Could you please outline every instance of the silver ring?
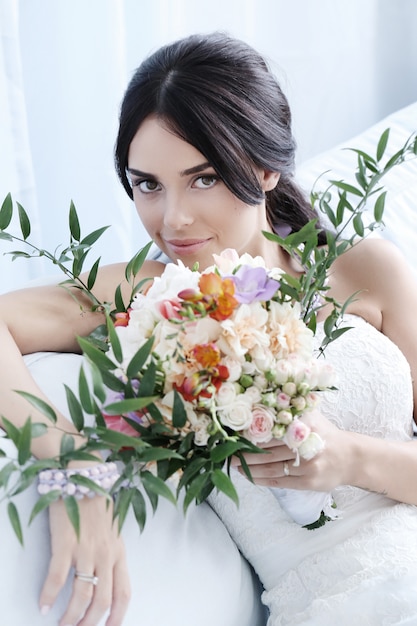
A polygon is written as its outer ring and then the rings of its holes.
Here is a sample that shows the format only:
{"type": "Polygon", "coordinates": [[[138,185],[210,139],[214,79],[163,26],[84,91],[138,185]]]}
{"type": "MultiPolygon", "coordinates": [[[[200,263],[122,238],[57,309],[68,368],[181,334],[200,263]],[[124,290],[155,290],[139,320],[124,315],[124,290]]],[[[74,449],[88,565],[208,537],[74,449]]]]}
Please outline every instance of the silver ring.
{"type": "Polygon", "coordinates": [[[288,462],[284,461],[283,466],[283,474],[286,478],[287,477],[291,474],[290,473],[288,462]]]}
{"type": "Polygon", "coordinates": [[[88,575],[84,573],[79,572],[75,571],[75,577],[79,579],[81,581],[90,583],[94,585],[95,587],[98,583],[99,579],[97,576],[92,575],[88,575]]]}

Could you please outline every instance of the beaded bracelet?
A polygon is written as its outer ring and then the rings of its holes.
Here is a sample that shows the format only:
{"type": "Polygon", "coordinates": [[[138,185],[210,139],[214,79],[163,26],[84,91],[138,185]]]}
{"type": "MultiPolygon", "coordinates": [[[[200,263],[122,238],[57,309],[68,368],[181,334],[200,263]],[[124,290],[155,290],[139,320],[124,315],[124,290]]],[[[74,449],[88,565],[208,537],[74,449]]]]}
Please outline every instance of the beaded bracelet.
{"type": "Polygon", "coordinates": [[[87,486],[74,483],[69,480],[71,476],[75,475],[82,476],[91,480],[104,490],[109,491],[115,483],[120,477],[116,464],[112,462],[98,464],[92,467],[77,469],[72,468],[67,470],[54,468],[40,471],[38,478],[38,494],[43,495],[53,491],[61,491],[61,497],[73,496],[77,499],[81,499],[84,497],[92,498],[96,495],[96,491],[87,486]]]}

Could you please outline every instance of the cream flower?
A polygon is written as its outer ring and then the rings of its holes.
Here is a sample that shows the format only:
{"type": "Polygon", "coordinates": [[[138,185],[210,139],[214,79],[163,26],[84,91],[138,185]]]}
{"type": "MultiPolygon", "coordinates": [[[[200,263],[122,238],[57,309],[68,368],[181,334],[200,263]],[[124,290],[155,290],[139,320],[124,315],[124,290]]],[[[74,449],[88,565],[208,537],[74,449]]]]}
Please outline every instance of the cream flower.
{"type": "Polygon", "coordinates": [[[176,298],[179,292],[183,290],[185,286],[190,289],[198,290],[198,283],[201,273],[193,271],[187,267],[178,259],[177,263],[168,263],[160,277],[155,277],[153,282],[145,297],[152,301],[170,300],[176,298]]]}
{"type": "Polygon", "coordinates": [[[291,354],[297,354],[304,358],[310,358],[313,350],[313,333],[304,323],[300,318],[300,307],[298,303],[292,305],[288,303],[279,303],[272,301],[270,304],[269,321],[268,328],[270,339],[270,349],[276,358],[284,358],[291,354]]]}
{"type": "Polygon", "coordinates": [[[227,355],[240,359],[251,350],[258,346],[268,347],[269,343],[269,339],[266,329],[266,324],[268,317],[268,313],[259,302],[254,302],[250,304],[243,304],[237,309],[232,317],[221,322],[222,334],[219,338],[218,343],[221,350],[227,355]]]}

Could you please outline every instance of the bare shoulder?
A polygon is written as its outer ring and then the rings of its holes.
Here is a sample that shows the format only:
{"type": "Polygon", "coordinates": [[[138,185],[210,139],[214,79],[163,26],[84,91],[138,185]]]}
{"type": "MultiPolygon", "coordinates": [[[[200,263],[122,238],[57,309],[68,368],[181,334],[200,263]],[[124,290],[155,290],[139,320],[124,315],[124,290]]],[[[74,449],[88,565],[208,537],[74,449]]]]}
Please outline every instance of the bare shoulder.
{"type": "Polygon", "coordinates": [[[355,293],[354,301],[348,310],[362,316],[375,326],[381,329],[383,314],[392,306],[393,298],[398,303],[415,283],[412,271],[398,247],[384,239],[371,237],[360,241],[336,260],[330,272],[329,279],[333,297],[339,301],[345,301],[355,293]]]}
{"type": "Polygon", "coordinates": [[[357,269],[358,265],[366,275],[370,271],[375,279],[375,270],[379,271],[395,271],[399,267],[403,270],[406,264],[402,254],[396,245],[386,239],[371,237],[361,240],[351,248],[344,254],[339,257],[335,263],[335,267],[340,271],[348,272],[357,269]]]}

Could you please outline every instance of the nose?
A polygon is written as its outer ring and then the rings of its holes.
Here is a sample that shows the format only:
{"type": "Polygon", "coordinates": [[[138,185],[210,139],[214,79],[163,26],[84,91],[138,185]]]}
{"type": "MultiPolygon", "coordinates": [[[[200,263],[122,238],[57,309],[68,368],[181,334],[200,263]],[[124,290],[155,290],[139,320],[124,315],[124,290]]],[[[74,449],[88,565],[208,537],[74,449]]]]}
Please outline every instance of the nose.
{"type": "Polygon", "coordinates": [[[179,230],[184,227],[191,225],[194,221],[192,208],[189,199],[187,199],[181,194],[167,194],[165,199],[164,214],[164,223],[166,227],[172,230],[179,230]]]}

